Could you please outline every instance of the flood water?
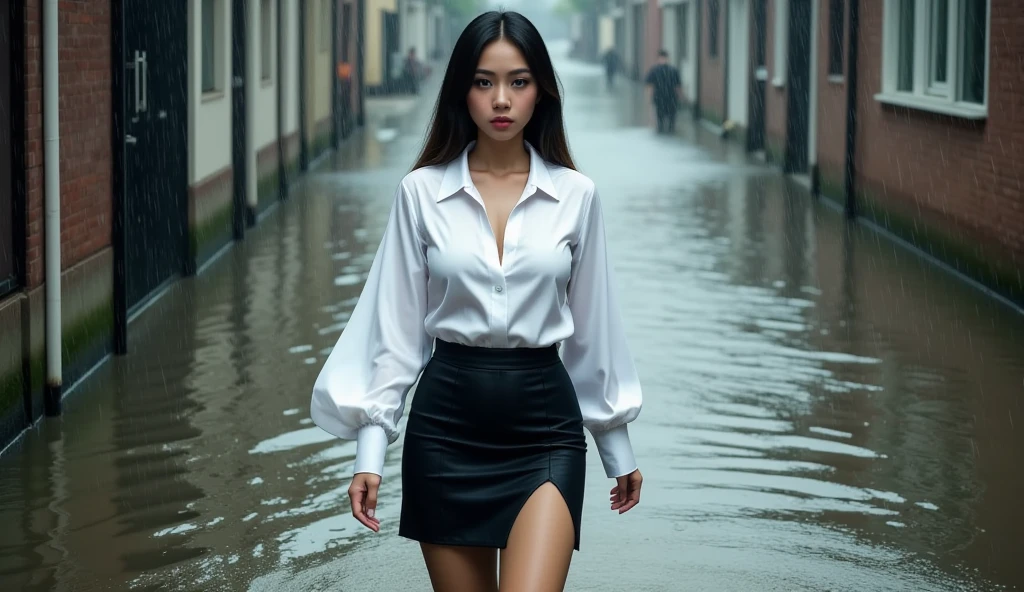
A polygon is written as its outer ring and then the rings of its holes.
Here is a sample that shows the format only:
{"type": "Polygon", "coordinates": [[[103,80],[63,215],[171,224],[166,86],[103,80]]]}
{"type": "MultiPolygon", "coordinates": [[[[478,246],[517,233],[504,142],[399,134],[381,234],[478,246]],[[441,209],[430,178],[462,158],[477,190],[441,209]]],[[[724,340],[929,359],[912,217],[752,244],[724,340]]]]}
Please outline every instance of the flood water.
{"type": "MultiPolygon", "coordinates": [[[[570,139],[579,164],[600,186],[629,338],[645,388],[645,407],[630,431],[646,482],[640,506],[622,517],[607,510],[607,481],[591,443],[582,548],[573,561],[567,589],[592,591],[873,590],[1015,590],[1024,585],[1024,316],[869,230],[846,224],[840,213],[808,197],[805,190],[682,118],[679,137],[658,137],[649,129],[640,92],[626,81],[607,91],[600,68],[559,60],[570,139]]],[[[277,208],[237,246],[196,277],[182,281],[140,315],[131,329],[130,355],[109,360],[69,395],[63,419],[45,421],[0,457],[0,590],[61,590],[430,590],[418,548],[397,536],[402,441],[390,448],[378,512],[384,529],[376,536],[350,518],[346,493],[355,449],[312,426],[308,412],[311,385],[352,309],[383,229],[396,183],[413,163],[433,96],[429,86],[423,99],[369,99],[370,125],[313,175],[293,187],[293,199],[277,208]]]]}

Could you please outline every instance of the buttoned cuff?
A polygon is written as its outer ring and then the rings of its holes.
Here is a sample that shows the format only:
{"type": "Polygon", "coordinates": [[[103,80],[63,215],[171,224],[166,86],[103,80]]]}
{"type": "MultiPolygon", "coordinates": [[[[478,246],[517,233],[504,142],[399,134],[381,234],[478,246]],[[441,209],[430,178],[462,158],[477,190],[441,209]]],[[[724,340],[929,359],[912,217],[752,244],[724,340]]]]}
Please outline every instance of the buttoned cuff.
{"type": "Polygon", "coordinates": [[[592,432],[607,476],[613,478],[629,474],[638,468],[628,433],[627,424],[623,424],[606,431],[592,432]]]}
{"type": "Polygon", "coordinates": [[[383,427],[376,425],[366,425],[359,429],[357,437],[357,444],[355,465],[353,473],[372,473],[382,477],[386,451],[388,444],[388,437],[383,427]]]}

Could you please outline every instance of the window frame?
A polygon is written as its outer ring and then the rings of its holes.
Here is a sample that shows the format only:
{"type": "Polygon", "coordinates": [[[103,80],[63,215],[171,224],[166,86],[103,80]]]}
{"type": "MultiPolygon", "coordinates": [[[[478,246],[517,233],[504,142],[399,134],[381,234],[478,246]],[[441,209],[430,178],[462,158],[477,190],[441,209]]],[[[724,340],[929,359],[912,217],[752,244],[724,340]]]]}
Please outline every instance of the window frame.
{"type": "Polygon", "coordinates": [[[224,34],[225,10],[225,0],[200,0],[199,10],[200,78],[200,92],[203,98],[207,98],[220,96],[225,91],[225,84],[224,77],[225,73],[224,60],[225,43],[224,34]],[[208,63],[206,53],[207,49],[206,40],[207,33],[211,33],[212,39],[208,49],[212,52],[212,57],[208,63]],[[211,5],[213,18],[207,31],[207,2],[211,5]],[[211,80],[211,85],[207,86],[207,73],[206,69],[208,64],[212,67],[211,80]]]}
{"type": "Polygon", "coordinates": [[[829,33],[828,56],[828,75],[830,79],[843,79],[845,75],[845,61],[846,21],[847,5],[846,0],[829,0],[829,18],[828,29],[829,33]]]}
{"type": "Polygon", "coordinates": [[[773,72],[772,85],[779,88],[785,87],[788,69],[788,40],[790,11],[789,10],[789,0],[776,0],[774,5],[773,38],[773,72]]]}
{"type": "Polygon", "coordinates": [[[961,77],[964,66],[962,55],[965,43],[964,38],[963,8],[968,0],[947,0],[946,83],[933,84],[933,60],[935,45],[932,41],[932,23],[934,0],[913,0],[914,6],[912,86],[910,91],[898,89],[899,54],[900,47],[899,18],[900,0],[885,0],[883,19],[882,78],[881,91],[874,96],[878,102],[939,113],[969,119],[987,119],[990,96],[991,45],[991,0],[985,0],[985,34],[983,102],[977,103],[961,99],[961,77]]]}

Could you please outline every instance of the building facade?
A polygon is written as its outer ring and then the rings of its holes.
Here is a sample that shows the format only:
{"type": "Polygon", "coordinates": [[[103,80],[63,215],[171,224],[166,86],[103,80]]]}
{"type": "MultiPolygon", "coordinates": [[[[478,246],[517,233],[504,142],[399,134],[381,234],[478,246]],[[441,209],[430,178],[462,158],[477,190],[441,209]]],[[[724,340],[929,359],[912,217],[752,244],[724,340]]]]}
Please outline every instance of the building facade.
{"type": "Polygon", "coordinates": [[[1024,203],[1019,163],[1024,162],[1024,95],[1018,86],[1024,73],[1024,26],[1016,0],[658,0],[656,5],[642,0],[616,0],[600,15],[601,47],[617,47],[634,76],[648,67],[652,49],[664,48],[681,71],[686,99],[699,121],[806,183],[815,194],[837,201],[850,216],[873,223],[1010,300],[1024,305],[1024,203]]]}
{"type": "Polygon", "coordinates": [[[274,204],[287,197],[290,182],[339,143],[362,120],[362,65],[357,55],[364,0],[189,0],[185,2],[150,2],[146,0],[87,0],[57,3],[56,14],[47,14],[42,0],[1,0],[0,9],[0,117],[12,132],[0,151],[0,448],[43,414],[59,414],[63,387],[75,382],[109,354],[126,352],[129,320],[179,277],[193,274],[234,241],[240,240],[274,204]]]}
{"type": "Polygon", "coordinates": [[[410,50],[415,50],[417,59],[421,62],[437,61],[449,53],[461,28],[442,0],[361,0],[365,5],[366,14],[363,24],[365,64],[365,88],[368,95],[384,95],[400,93],[405,90],[401,81],[406,58],[410,50]]]}

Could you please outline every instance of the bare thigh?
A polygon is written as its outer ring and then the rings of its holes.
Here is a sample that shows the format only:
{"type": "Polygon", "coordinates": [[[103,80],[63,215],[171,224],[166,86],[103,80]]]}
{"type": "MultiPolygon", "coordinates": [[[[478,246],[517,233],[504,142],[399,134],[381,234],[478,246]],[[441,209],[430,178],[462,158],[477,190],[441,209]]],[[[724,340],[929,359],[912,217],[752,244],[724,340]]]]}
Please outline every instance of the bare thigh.
{"type": "Polygon", "coordinates": [[[422,543],[421,548],[434,592],[497,592],[497,551],[493,548],[435,545],[422,543]]]}
{"type": "Polygon", "coordinates": [[[547,482],[538,488],[530,497],[520,512],[512,528],[506,548],[500,552],[499,592],[561,592],[564,588],[575,542],[575,530],[571,515],[563,497],[553,483],[547,482]]]}

